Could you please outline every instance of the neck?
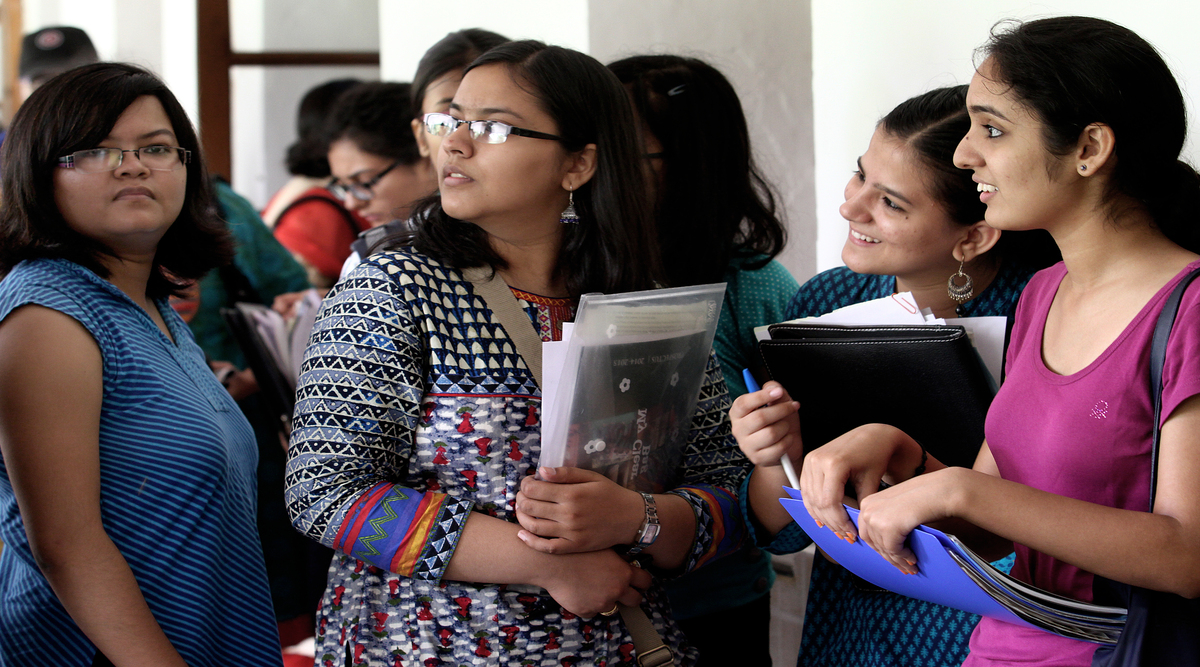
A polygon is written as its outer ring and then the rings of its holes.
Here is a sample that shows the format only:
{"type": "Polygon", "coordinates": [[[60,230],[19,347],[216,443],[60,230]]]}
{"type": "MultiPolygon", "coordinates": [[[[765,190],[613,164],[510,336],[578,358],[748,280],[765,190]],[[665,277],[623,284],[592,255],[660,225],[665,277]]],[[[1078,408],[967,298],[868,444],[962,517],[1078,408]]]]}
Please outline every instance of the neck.
{"type": "Polygon", "coordinates": [[[101,263],[110,272],[107,280],[130,298],[138,305],[151,314],[157,314],[157,310],[151,299],[147,295],[147,289],[153,266],[153,254],[145,256],[102,257],[101,263]]]}
{"type": "Polygon", "coordinates": [[[1087,290],[1126,280],[1131,276],[1167,271],[1173,274],[1195,258],[1194,254],[1178,246],[1163,235],[1145,212],[1134,212],[1114,222],[1098,214],[1055,226],[1050,232],[1061,251],[1068,273],[1065,279],[1072,287],[1087,290]]]}
{"type": "Polygon", "coordinates": [[[561,230],[556,229],[553,233],[529,239],[505,239],[495,236],[488,237],[492,247],[508,265],[499,271],[500,275],[510,287],[547,297],[568,297],[565,282],[558,269],[562,240],[561,230]]]}
{"type": "MultiPolygon", "coordinates": [[[[937,272],[920,276],[896,277],[896,291],[901,292],[911,292],[919,308],[929,308],[937,318],[953,318],[958,316],[956,310],[960,303],[949,297],[947,280],[957,271],[957,264],[953,270],[937,272]]],[[[999,271],[998,263],[986,257],[979,257],[963,266],[963,271],[970,276],[973,286],[974,298],[981,294],[995,278],[999,271]]]]}

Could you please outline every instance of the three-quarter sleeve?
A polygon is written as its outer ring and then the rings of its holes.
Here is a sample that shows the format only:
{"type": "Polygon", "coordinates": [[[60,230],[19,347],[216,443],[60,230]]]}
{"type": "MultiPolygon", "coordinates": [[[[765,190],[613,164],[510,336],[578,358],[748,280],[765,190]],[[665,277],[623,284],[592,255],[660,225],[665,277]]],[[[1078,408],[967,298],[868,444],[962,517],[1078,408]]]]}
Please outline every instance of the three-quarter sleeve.
{"type": "Polygon", "coordinates": [[[737,551],[745,539],[746,533],[737,491],[751,466],[734,441],[728,415],[730,403],[721,368],[714,354],[710,354],[683,460],[683,473],[681,485],[670,492],[681,497],[691,505],[696,519],[696,532],[691,551],[686,559],[682,572],[690,571],[712,560],[737,551]]]}
{"type": "Polygon", "coordinates": [[[419,321],[411,315],[414,305],[401,296],[406,275],[369,262],[359,266],[324,301],[301,368],[285,481],[287,509],[296,528],[323,544],[385,570],[419,579],[440,580],[474,504],[470,500],[404,486],[420,412],[424,381],[425,344],[419,321]]]}

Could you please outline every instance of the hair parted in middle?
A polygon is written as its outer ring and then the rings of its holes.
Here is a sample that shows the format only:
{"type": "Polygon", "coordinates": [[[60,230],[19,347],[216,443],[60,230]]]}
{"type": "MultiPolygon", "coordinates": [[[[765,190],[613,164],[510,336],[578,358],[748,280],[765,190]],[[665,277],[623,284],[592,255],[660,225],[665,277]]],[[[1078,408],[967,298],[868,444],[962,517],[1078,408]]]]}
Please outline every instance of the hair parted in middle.
{"type": "Polygon", "coordinates": [[[349,140],[360,150],[391,160],[397,160],[404,165],[414,165],[422,159],[415,139],[404,114],[410,107],[411,84],[405,83],[382,82],[363,82],[341,93],[329,116],[325,129],[327,146],[341,139],[349,140]]]}
{"type": "MultiPolygon", "coordinates": [[[[519,86],[530,93],[555,122],[563,147],[570,152],[580,151],[590,144],[596,144],[596,168],[592,179],[573,192],[580,223],[563,226],[563,241],[557,268],[573,298],[588,292],[611,293],[651,289],[662,280],[646,184],[642,174],[634,117],[626,92],[614,74],[595,59],[577,51],[529,40],[504,43],[476,59],[465,71],[487,66],[502,66],[519,86]]],[[[415,206],[412,216],[417,226],[413,247],[456,269],[477,266],[505,267],[504,261],[491,247],[486,232],[472,223],[451,218],[442,209],[439,195],[434,195],[415,206]]]]}

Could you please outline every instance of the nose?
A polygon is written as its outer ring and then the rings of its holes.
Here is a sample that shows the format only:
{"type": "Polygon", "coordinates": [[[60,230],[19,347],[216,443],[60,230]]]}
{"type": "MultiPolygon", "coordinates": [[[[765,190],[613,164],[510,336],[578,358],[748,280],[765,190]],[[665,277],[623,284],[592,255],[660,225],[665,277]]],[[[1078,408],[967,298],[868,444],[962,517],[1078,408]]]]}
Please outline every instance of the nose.
{"type": "Polygon", "coordinates": [[[857,175],[852,175],[844,192],[845,201],[839,208],[840,215],[848,221],[861,222],[866,222],[870,220],[869,210],[864,200],[865,193],[870,190],[857,180],[857,175]]]}
{"type": "Polygon", "coordinates": [[[133,150],[128,150],[122,152],[122,159],[116,170],[114,170],[117,175],[138,175],[150,172],[149,168],[140,160],[140,153],[133,150]]]}
{"type": "Polygon", "coordinates": [[[978,166],[981,162],[978,154],[973,148],[970,143],[970,134],[968,133],[962,138],[957,146],[953,156],[953,163],[957,168],[964,169],[972,169],[978,166]]]}
{"type": "Polygon", "coordinates": [[[468,154],[473,146],[469,133],[469,129],[466,123],[461,123],[453,130],[441,138],[441,149],[446,152],[451,153],[468,154]]]}
{"type": "Polygon", "coordinates": [[[358,211],[366,207],[371,202],[362,200],[350,193],[342,202],[343,206],[349,210],[354,211],[358,211]]]}

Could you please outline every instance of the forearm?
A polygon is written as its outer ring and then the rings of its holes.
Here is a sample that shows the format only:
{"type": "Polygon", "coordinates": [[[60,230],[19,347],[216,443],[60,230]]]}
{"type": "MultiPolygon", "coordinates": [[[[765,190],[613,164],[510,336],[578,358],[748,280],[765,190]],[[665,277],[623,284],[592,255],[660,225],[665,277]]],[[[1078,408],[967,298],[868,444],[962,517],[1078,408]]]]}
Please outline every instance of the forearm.
{"type": "Polygon", "coordinates": [[[1176,518],[1157,514],[1117,509],[1041,491],[1024,485],[965,469],[955,469],[947,472],[959,476],[952,497],[952,514],[981,528],[1091,572],[1111,579],[1152,589],[1174,592],[1190,597],[1200,596],[1200,546],[1194,533],[1176,518]]]}
{"type": "MultiPolygon", "coordinates": [[[[661,531],[655,542],[643,551],[653,557],[655,567],[669,571],[684,567],[696,538],[696,519],[691,505],[680,496],[669,494],[657,494],[655,498],[661,531]]],[[[644,512],[637,522],[638,531],[644,519],[644,512]]]]}
{"type": "Polygon", "coordinates": [[[61,603],[87,637],[118,667],[144,666],[148,667],[171,666],[185,667],[186,663],[171,644],[153,616],[126,561],[109,538],[101,530],[99,535],[73,535],[71,543],[38,551],[39,565],[61,603]]]}
{"type": "Polygon", "coordinates": [[[751,508],[761,527],[767,531],[771,537],[775,536],[785,527],[792,522],[792,517],[778,500],[787,496],[782,488],[789,483],[782,467],[777,465],[771,466],[762,465],[754,467],[749,480],[748,494],[751,508]]]}

